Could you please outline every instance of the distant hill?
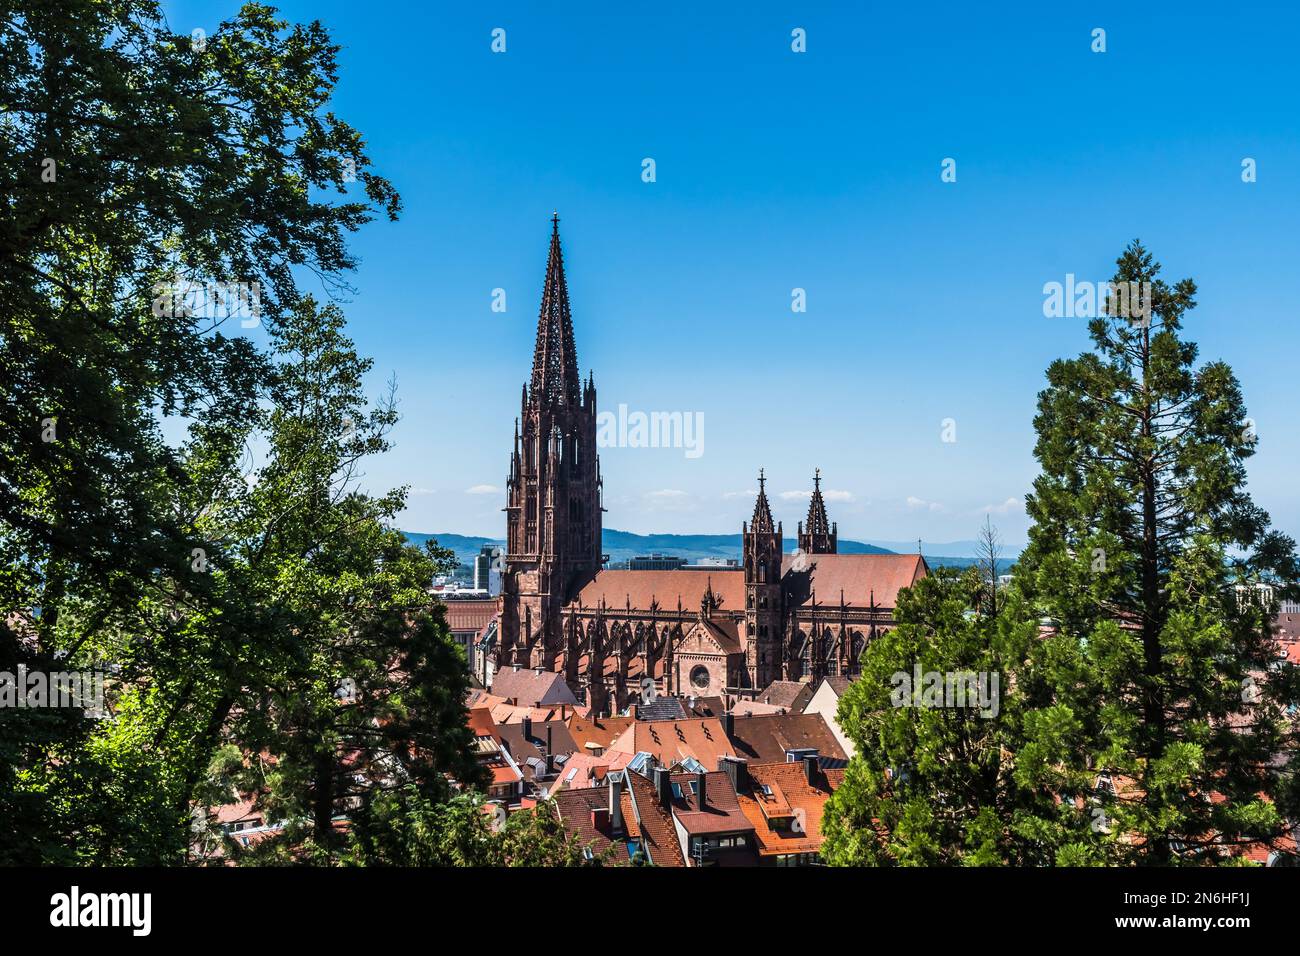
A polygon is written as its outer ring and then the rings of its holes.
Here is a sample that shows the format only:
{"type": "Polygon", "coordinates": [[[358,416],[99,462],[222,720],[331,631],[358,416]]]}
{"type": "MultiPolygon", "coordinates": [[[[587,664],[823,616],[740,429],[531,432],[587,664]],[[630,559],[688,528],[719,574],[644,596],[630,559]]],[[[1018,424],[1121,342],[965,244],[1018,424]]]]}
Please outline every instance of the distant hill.
{"type": "MultiPolygon", "coordinates": [[[[643,535],[607,528],[603,532],[603,550],[613,563],[626,561],[633,557],[657,553],[681,557],[694,564],[704,558],[740,558],[742,540],[740,534],[688,535],[669,534],[643,535]]],[[[416,545],[433,538],[442,546],[452,549],[460,563],[472,565],[473,560],[484,545],[504,546],[504,539],[452,534],[428,534],[408,531],[403,533],[416,545]]],[[[908,549],[899,542],[897,550],[870,543],[841,539],[838,543],[839,553],[857,554],[915,553],[915,544],[908,549]]],[[[929,547],[924,548],[926,560],[932,566],[946,565],[964,567],[974,563],[973,553],[962,554],[968,542],[953,542],[952,550],[958,553],[954,556],[937,556],[929,553],[929,547]]],[[[796,539],[786,538],[782,544],[786,553],[795,551],[796,539]]],[[[1003,560],[1009,565],[1015,556],[1014,549],[1008,548],[1003,560]]]]}

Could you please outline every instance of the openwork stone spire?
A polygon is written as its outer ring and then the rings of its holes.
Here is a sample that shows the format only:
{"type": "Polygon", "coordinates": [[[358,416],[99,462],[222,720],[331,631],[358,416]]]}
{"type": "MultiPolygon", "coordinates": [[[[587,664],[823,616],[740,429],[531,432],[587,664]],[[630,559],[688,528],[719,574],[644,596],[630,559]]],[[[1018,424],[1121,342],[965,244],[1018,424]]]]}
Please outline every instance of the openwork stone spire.
{"type": "Polygon", "coordinates": [[[798,530],[798,546],[801,551],[811,554],[837,553],[837,528],[828,522],[824,499],[820,490],[820,469],[816,469],[814,480],[814,491],[811,499],[806,523],[801,523],[798,530]]]}
{"type": "Polygon", "coordinates": [[[754,533],[771,533],[774,529],[774,524],[768,500],[765,491],[765,483],[764,470],[760,469],[759,479],[760,486],[751,523],[750,531],[754,533]]]}
{"type": "Polygon", "coordinates": [[[814,533],[829,534],[830,528],[823,497],[820,488],[820,469],[816,469],[814,481],[815,487],[811,500],[807,520],[807,532],[814,533]]]}
{"type": "Polygon", "coordinates": [[[580,403],[579,389],[581,382],[579,375],[569,301],[558,228],[558,215],[552,215],[553,227],[538,325],[531,383],[533,401],[549,406],[566,405],[575,406],[580,403]]]}

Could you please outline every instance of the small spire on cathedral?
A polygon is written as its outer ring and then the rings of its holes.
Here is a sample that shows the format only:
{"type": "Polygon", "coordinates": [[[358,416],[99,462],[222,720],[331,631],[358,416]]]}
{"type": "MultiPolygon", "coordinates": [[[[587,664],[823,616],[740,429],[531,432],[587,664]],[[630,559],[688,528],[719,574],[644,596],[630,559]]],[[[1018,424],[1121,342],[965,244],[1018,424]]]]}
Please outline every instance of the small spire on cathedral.
{"type": "Polygon", "coordinates": [[[812,493],[806,521],[799,531],[799,548],[807,553],[814,554],[837,553],[837,533],[828,520],[824,499],[820,487],[820,469],[816,467],[814,478],[814,492],[812,493]]]}
{"type": "Polygon", "coordinates": [[[765,471],[761,467],[759,477],[760,487],[756,501],[750,529],[754,533],[770,533],[773,529],[773,521],[769,504],[765,491],[765,471]]]}

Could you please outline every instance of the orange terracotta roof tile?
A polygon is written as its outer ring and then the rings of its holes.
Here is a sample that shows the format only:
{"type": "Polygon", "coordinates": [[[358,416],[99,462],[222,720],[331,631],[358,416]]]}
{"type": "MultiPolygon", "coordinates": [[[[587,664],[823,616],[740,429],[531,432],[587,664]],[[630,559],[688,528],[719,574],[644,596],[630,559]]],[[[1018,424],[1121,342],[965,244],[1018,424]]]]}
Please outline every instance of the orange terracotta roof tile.
{"type": "Polygon", "coordinates": [[[843,770],[814,771],[813,780],[809,782],[804,764],[799,763],[751,765],[747,770],[751,785],[738,798],[741,809],[754,826],[760,856],[819,852],[822,844],[821,822],[826,802],[843,779],[843,770]]]}
{"type": "Polygon", "coordinates": [[[597,607],[603,599],[607,606],[616,609],[625,607],[629,600],[633,608],[649,608],[654,600],[665,615],[676,613],[679,597],[684,612],[692,616],[698,613],[705,590],[711,586],[722,610],[743,610],[745,593],[743,574],[734,571],[676,570],[661,571],[603,570],[581,590],[577,599],[585,608],[597,607]]]}
{"type": "Polygon", "coordinates": [[[447,623],[451,630],[460,632],[469,631],[479,633],[498,612],[500,603],[498,599],[479,600],[475,599],[445,601],[447,623]]]}
{"type": "Polygon", "coordinates": [[[610,751],[634,755],[639,752],[650,752],[662,766],[672,767],[688,757],[693,757],[706,767],[717,767],[720,757],[736,755],[719,718],[681,720],[653,721],[635,721],[609,745],[610,751]]]}
{"type": "Polygon", "coordinates": [[[801,603],[808,600],[814,591],[819,605],[826,607],[838,606],[842,590],[846,606],[867,607],[873,599],[877,607],[892,608],[896,606],[898,591],[913,585],[927,573],[927,566],[920,554],[830,554],[806,555],[786,555],[783,559],[783,584],[795,601],[801,603]]]}

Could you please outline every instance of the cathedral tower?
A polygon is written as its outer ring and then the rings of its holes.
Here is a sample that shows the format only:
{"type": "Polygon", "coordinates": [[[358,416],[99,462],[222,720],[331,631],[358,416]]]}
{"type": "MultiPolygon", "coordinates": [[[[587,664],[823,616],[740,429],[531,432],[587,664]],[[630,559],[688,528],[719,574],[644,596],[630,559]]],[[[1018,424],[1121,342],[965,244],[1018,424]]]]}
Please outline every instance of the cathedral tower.
{"type": "Polygon", "coordinates": [[[530,382],[524,386],[507,484],[507,544],[503,582],[500,665],[515,664],[553,669],[563,648],[562,607],[600,570],[602,537],[601,481],[596,450],[596,390],[593,377],[580,380],[558,228],[558,216],[554,216],[530,382]]]}
{"type": "Polygon", "coordinates": [[[765,477],[760,469],[759,482],[760,486],[751,523],[742,525],[742,546],[746,594],[745,627],[746,667],[751,687],[764,688],[782,675],[782,628],[783,615],[781,591],[782,555],[782,529],[780,524],[774,525],[765,489],[765,477]]]}
{"type": "Polygon", "coordinates": [[[835,554],[837,550],[837,525],[829,525],[824,501],[820,488],[820,469],[816,469],[814,481],[815,487],[810,504],[806,524],[801,522],[798,527],[797,545],[800,551],[809,554],[835,554]]]}

